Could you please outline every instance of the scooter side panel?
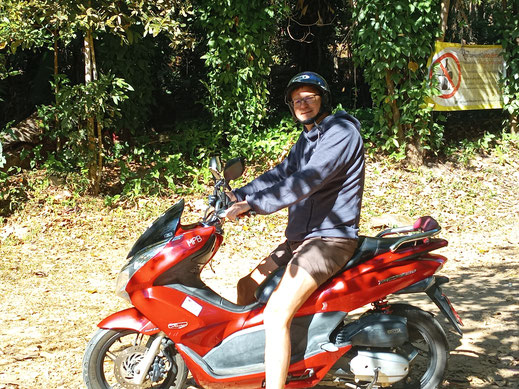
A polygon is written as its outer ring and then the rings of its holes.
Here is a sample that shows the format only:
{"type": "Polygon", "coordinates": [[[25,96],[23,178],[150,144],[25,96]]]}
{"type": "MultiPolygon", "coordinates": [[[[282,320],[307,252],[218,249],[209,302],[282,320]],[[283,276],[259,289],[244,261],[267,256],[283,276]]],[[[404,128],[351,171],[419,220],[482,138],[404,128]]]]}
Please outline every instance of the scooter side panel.
{"type": "MultiPolygon", "coordinates": [[[[223,376],[233,376],[240,373],[252,374],[264,370],[265,332],[264,325],[258,325],[240,330],[225,338],[222,343],[217,346],[200,359],[214,375],[223,376]]],[[[292,322],[290,331],[292,362],[297,362],[323,352],[322,345],[330,342],[330,335],[343,320],[346,315],[346,312],[328,312],[312,315],[296,317],[292,322]]]]}
{"type": "Polygon", "coordinates": [[[434,274],[446,259],[436,255],[425,255],[419,258],[406,259],[402,254],[390,253],[383,256],[375,258],[346,271],[324,284],[311,296],[298,312],[297,316],[308,314],[312,312],[324,312],[342,310],[349,312],[372,302],[385,298],[385,297],[434,274]]]}
{"type": "Polygon", "coordinates": [[[152,317],[155,324],[175,343],[184,343],[198,354],[203,356],[218,344],[226,337],[240,329],[250,312],[238,313],[230,312],[216,307],[193,296],[190,296],[175,289],[164,286],[157,286],[135,292],[131,295],[131,299],[135,306],[147,317],[152,317]]]}

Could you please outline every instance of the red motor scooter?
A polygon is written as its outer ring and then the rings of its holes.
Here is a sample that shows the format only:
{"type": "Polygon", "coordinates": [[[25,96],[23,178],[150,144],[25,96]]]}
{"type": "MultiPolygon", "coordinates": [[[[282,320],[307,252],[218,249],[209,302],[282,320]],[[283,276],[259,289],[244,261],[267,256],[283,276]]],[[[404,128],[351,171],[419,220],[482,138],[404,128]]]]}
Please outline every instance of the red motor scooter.
{"type": "MultiPolygon", "coordinates": [[[[213,158],[210,165],[215,181],[214,193],[209,198],[211,212],[207,212],[201,222],[184,226],[180,222],[184,205],[182,200],[170,208],[151,225],[135,243],[118,278],[117,294],[130,302],[134,307],[113,314],[99,323],[99,329],[87,346],[83,362],[84,380],[88,389],[128,388],[183,388],[189,371],[199,386],[206,388],[261,388],[264,384],[264,351],[265,339],[263,315],[265,304],[281,277],[284,268],[276,269],[256,291],[257,302],[246,306],[237,305],[221,297],[202,282],[200,275],[202,268],[213,258],[223,239],[222,226],[225,210],[231,205],[224,191],[229,189],[228,182],[241,176],[245,167],[239,158],[228,162],[222,174],[219,159],[213,158]]],[[[292,355],[286,387],[293,388],[314,387],[326,376],[351,388],[435,388],[441,384],[446,368],[449,350],[445,332],[432,314],[407,304],[392,304],[386,299],[391,294],[426,293],[460,334],[462,322],[441,289],[447,278],[435,275],[442,267],[447,258],[430,252],[447,245],[447,240],[432,238],[440,232],[439,224],[431,217],[421,217],[413,226],[389,229],[373,237],[360,237],[357,251],[344,268],[314,292],[296,314],[291,326],[292,355]],[[371,303],[372,307],[355,320],[349,320],[348,313],[371,303]]]]}

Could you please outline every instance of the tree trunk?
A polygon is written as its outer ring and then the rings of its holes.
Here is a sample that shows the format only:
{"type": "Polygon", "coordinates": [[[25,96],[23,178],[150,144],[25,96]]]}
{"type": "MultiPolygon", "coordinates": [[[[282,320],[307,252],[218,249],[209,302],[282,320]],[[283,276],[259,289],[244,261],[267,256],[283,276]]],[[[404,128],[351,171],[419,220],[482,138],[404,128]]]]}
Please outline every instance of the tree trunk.
{"type": "MultiPolygon", "coordinates": [[[[56,81],[56,77],[59,73],[59,69],[58,54],[59,56],[58,49],[58,35],[57,31],[53,31],[54,41],[54,73],[53,71],[55,81],[56,81]]],[[[57,97],[59,90],[58,84],[56,82],[55,87],[55,96],[57,97]]]]}
{"type": "Polygon", "coordinates": [[[386,86],[388,91],[388,95],[390,98],[390,104],[392,112],[392,118],[393,122],[392,124],[397,126],[397,138],[399,145],[403,144],[405,140],[403,129],[400,120],[401,117],[395,96],[395,88],[394,83],[391,77],[392,75],[392,71],[387,69],[386,76],[386,86]]]}
{"type": "MultiPolygon", "coordinates": [[[[99,155],[102,155],[102,150],[100,150],[100,145],[99,128],[96,132],[96,121],[94,115],[87,118],[87,139],[89,156],[88,167],[88,177],[92,194],[97,195],[99,192],[99,188],[101,176],[102,162],[99,155]]],[[[90,27],[85,33],[84,42],[85,77],[85,84],[95,81],[97,78],[97,73],[95,59],[92,31],[90,27]]]]}
{"type": "MultiPolygon", "coordinates": [[[[95,194],[99,193],[99,189],[102,175],[103,163],[103,152],[102,131],[102,127],[99,121],[96,119],[95,123],[97,139],[97,167],[95,187],[95,194]]],[[[92,34],[90,34],[90,41],[92,61],[92,73],[94,81],[97,81],[98,79],[97,65],[92,34]]]]}
{"type": "MultiPolygon", "coordinates": [[[[59,51],[58,40],[58,32],[56,30],[52,31],[54,41],[53,49],[54,63],[54,67],[53,72],[55,85],[54,86],[55,99],[56,107],[58,104],[58,99],[59,87],[57,77],[59,73],[59,63],[58,59],[59,54],[58,49],[59,51]]],[[[60,124],[57,112],[54,118],[56,129],[60,129],[60,124]]],[[[61,150],[61,139],[58,135],[57,142],[57,150],[61,150]]]]}
{"type": "Polygon", "coordinates": [[[441,28],[442,34],[439,40],[444,41],[447,28],[448,24],[448,18],[450,6],[450,0],[442,0],[441,9],[441,28]]]}

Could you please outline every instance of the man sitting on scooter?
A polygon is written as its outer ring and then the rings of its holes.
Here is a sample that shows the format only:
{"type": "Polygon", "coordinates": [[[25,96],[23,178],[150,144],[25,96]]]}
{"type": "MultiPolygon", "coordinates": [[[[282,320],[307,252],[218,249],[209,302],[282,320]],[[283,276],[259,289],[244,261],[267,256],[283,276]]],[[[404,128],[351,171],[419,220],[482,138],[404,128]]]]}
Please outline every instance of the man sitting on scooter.
{"type": "Polygon", "coordinates": [[[238,304],[245,305],[254,301],[254,291],[268,275],[280,266],[288,266],[278,286],[271,296],[264,310],[264,321],[266,336],[265,358],[266,384],[267,389],[283,388],[287,377],[291,354],[289,329],[293,317],[299,308],[318,287],[342,268],[351,257],[357,246],[358,230],[364,182],[364,153],[359,121],[344,111],[331,114],[331,94],[328,84],[322,76],[309,71],[298,74],[289,81],[285,93],[285,100],[294,118],[303,125],[303,132],[285,160],[243,187],[228,194],[235,203],[226,213],[230,221],[252,209],[259,214],[269,214],[286,207],[290,208],[285,240],[249,274],[238,282],[238,304]]]}

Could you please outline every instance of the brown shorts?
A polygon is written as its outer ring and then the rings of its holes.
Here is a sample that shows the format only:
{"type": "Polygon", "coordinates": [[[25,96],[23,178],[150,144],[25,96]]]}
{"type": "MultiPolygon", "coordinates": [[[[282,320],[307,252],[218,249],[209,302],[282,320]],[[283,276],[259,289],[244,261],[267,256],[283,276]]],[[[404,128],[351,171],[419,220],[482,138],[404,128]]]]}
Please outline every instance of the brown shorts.
{"type": "Polygon", "coordinates": [[[291,263],[305,269],[315,280],[320,285],[327,280],[343,267],[352,256],[357,246],[358,241],[354,239],[327,237],[316,237],[307,239],[303,241],[286,241],[279,245],[270,255],[274,262],[279,266],[283,266],[291,263]]]}

